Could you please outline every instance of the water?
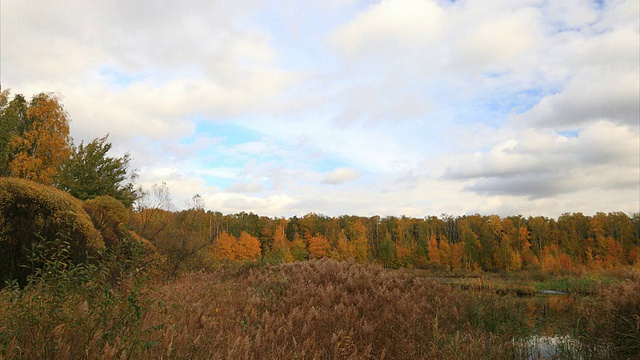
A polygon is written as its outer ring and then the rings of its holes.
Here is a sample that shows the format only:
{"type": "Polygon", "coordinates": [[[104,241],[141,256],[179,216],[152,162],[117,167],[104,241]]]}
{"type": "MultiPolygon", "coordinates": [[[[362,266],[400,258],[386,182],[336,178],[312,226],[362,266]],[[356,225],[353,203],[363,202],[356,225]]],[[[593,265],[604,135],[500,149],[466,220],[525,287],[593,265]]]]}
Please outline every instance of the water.
{"type": "Polygon", "coordinates": [[[574,354],[579,347],[578,341],[570,336],[571,331],[575,328],[577,320],[577,305],[581,298],[569,294],[555,291],[547,290],[535,296],[521,298],[525,303],[529,325],[534,329],[535,334],[521,341],[525,346],[521,358],[530,360],[537,359],[550,359],[561,358],[570,353],[574,354]]]}

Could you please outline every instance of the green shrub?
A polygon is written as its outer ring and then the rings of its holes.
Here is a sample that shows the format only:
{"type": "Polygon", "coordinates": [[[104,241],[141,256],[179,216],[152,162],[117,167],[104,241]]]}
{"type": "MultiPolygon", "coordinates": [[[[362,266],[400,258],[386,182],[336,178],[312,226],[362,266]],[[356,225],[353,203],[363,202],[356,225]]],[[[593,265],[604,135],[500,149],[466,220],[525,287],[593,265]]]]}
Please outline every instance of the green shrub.
{"type": "Polygon", "coordinates": [[[109,358],[138,358],[140,353],[147,350],[154,344],[150,337],[160,326],[144,324],[152,302],[144,295],[145,272],[137,260],[144,252],[143,245],[139,242],[123,238],[117,246],[100,250],[98,258],[88,262],[77,264],[71,261],[69,257],[71,246],[64,236],[35,246],[28,256],[31,261],[44,258],[48,260],[27,277],[27,284],[22,290],[14,280],[10,286],[0,291],[0,358],[42,359],[109,358]],[[54,253],[45,249],[58,249],[54,253]]]}
{"type": "Polygon", "coordinates": [[[99,249],[105,248],[102,236],[94,227],[90,218],[83,208],[82,202],[62,191],[30,181],[13,178],[0,178],[0,250],[0,286],[4,285],[7,280],[14,279],[22,286],[26,284],[28,276],[45,263],[41,261],[28,261],[28,254],[33,247],[42,246],[47,247],[52,245],[46,241],[63,237],[69,244],[68,257],[72,263],[80,263],[86,260],[87,255],[95,255],[99,249]]]}

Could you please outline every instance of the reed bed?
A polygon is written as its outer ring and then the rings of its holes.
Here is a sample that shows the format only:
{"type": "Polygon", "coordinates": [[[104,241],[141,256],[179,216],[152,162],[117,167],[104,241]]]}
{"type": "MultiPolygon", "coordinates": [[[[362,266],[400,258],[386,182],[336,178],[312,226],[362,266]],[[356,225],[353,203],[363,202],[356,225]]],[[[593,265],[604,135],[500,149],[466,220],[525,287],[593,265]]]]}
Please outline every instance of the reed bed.
{"type": "MultiPolygon", "coordinates": [[[[527,359],[526,340],[532,327],[527,323],[526,306],[513,294],[497,294],[493,291],[462,289],[402,271],[384,269],[378,266],[328,260],[314,260],[271,266],[224,266],[215,270],[184,274],[170,281],[141,280],[132,273],[112,285],[98,281],[93,275],[84,283],[66,283],[72,276],[39,282],[24,289],[6,288],[0,292],[0,359],[273,359],[527,359]]],[[[600,342],[590,348],[582,347],[579,352],[605,358],[609,355],[637,351],[637,344],[628,336],[637,336],[636,323],[618,336],[621,321],[637,321],[639,276],[633,275],[629,281],[601,293],[608,305],[599,308],[593,303],[581,310],[588,314],[602,314],[583,321],[580,341],[594,340],[600,325],[614,337],[604,344],[600,342]]]]}

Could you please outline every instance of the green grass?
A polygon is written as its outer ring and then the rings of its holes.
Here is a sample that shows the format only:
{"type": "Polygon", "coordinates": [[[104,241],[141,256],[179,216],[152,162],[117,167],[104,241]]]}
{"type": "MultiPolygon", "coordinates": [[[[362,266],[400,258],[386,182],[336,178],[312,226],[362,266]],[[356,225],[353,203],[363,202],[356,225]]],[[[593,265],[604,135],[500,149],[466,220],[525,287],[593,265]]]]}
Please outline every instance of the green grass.
{"type": "Polygon", "coordinates": [[[538,291],[546,290],[550,290],[562,292],[566,292],[572,294],[595,294],[600,286],[606,285],[610,285],[617,281],[615,278],[606,276],[590,277],[592,276],[563,276],[544,281],[535,283],[534,286],[538,291]]]}

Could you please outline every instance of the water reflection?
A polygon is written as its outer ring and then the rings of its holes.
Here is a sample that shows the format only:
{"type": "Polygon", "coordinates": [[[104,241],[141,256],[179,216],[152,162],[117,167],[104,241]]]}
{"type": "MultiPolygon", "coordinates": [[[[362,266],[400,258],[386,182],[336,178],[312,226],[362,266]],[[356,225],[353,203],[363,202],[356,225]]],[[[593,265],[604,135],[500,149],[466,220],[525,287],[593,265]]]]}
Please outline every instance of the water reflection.
{"type": "Polygon", "coordinates": [[[539,295],[520,298],[525,302],[528,325],[534,330],[534,335],[524,340],[524,349],[527,353],[520,358],[527,359],[549,359],[562,358],[564,354],[573,353],[578,347],[578,342],[569,335],[577,324],[577,306],[580,298],[574,295],[553,292],[544,292],[539,295]]]}
{"type": "Polygon", "coordinates": [[[547,336],[565,335],[575,328],[577,301],[578,298],[574,295],[565,294],[559,295],[542,294],[529,297],[523,297],[522,300],[526,302],[527,316],[527,320],[529,324],[535,331],[536,335],[547,336]]]}
{"type": "Polygon", "coordinates": [[[529,360],[540,359],[552,359],[565,358],[565,355],[574,354],[578,346],[577,342],[568,335],[563,336],[531,336],[524,341],[524,350],[527,353],[521,354],[520,358],[529,360]]]}

